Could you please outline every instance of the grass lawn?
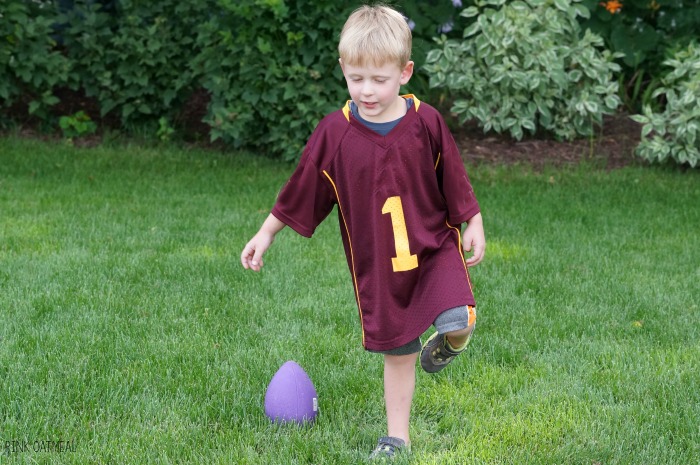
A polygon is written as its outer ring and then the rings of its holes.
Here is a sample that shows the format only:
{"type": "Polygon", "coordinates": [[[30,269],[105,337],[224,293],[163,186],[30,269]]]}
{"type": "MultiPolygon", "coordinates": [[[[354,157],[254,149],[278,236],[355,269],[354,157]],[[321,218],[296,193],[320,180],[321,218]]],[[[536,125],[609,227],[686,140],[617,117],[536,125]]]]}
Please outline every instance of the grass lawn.
{"type": "MultiPolygon", "coordinates": [[[[80,150],[62,144],[6,138],[0,141],[0,463],[72,463],[76,464],[177,463],[285,465],[289,464],[361,464],[384,431],[381,357],[363,352],[355,302],[334,214],[309,241],[285,229],[268,253],[263,273],[244,272],[238,259],[242,246],[258,228],[293,167],[246,154],[230,155],[165,148],[108,147],[80,150]],[[265,389],[275,371],[290,358],[305,367],[319,393],[320,415],[312,428],[272,426],[262,412],[265,389]]],[[[479,308],[478,326],[469,351],[438,376],[418,372],[412,423],[413,455],[399,463],[436,464],[696,465],[700,461],[700,171],[637,167],[607,172],[584,166],[536,173],[522,167],[498,168],[481,166],[469,170],[481,203],[488,242],[486,260],[471,271],[479,308]]]]}

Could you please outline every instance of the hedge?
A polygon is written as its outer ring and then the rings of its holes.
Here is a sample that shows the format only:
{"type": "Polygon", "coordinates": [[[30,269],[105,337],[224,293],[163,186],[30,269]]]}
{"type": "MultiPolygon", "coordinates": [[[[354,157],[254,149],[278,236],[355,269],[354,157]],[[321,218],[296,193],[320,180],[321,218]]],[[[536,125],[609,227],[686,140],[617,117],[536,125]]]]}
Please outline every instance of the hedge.
{"type": "MultiPolygon", "coordinates": [[[[289,160],[298,159],[304,143],[319,119],[342,104],[348,96],[337,61],[337,37],[347,16],[362,0],[198,0],[194,3],[169,0],[0,0],[0,127],[22,124],[29,118],[44,128],[61,129],[72,138],[110,124],[121,131],[145,133],[168,139],[185,115],[192,113],[193,96],[203,98],[206,108],[196,109],[211,139],[289,160]],[[74,109],[65,101],[78,95],[91,103],[74,109]]],[[[462,31],[468,30],[475,19],[459,12],[482,3],[475,0],[399,0],[393,5],[406,14],[414,31],[414,58],[417,70],[408,89],[425,97],[427,92],[453,101],[454,95],[430,88],[424,63],[435,45],[432,37],[444,34],[447,39],[462,39],[462,31]]],[[[664,45],[679,47],[700,22],[697,0],[676,0],[673,4],[625,2],[621,10],[612,10],[613,2],[582,0],[597,22],[583,23],[602,31],[604,25],[642,23],[631,19],[645,13],[644,20],[664,33],[664,45]],[[667,15],[683,19],[667,24],[667,15]]],[[[565,5],[564,0],[530,0],[535,4],[565,5]]],[[[608,25],[606,37],[618,37],[608,25]]],[[[508,4],[505,0],[493,0],[494,5],[508,4]]]]}
{"type": "MultiPolygon", "coordinates": [[[[89,121],[116,123],[121,130],[170,134],[194,93],[206,94],[208,103],[203,115],[210,137],[236,147],[244,147],[287,159],[296,159],[317,121],[326,113],[339,107],[348,96],[337,61],[337,37],[348,14],[360,5],[361,1],[305,0],[200,0],[193,2],[162,0],[147,2],[128,0],[2,0],[0,19],[0,125],[17,124],[19,108],[46,126],[68,128],[71,135],[78,136],[81,128],[93,129],[89,121]],[[94,104],[73,114],[61,114],[60,96],[85,96],[94,104]]],[[[419,54],[424,55],[437,26],[458,17],[458,5],[446,0],[439,2],[403,2],[404,10],[416,16],[415,37],[419,54]]]]}

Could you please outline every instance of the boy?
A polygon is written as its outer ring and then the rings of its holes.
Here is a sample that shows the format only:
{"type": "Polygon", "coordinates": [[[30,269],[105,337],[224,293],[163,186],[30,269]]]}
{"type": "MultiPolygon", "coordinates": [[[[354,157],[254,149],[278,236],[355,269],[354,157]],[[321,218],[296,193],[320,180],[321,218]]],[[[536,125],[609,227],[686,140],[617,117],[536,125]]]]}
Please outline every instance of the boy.
{"type": "Polygon", "coordinates": [[[280,230],[287,226],[308,238],[337,204],[341,234],[353,283],[365,350],[384,354],[384,384],[388,435],[381,438],[370,458],[391,457],[402,449],[410,450],[409,419],[415,384],[415,365],[420,351],[421,365],[428,372],[438,372],[464,350],[473,330],[476,317],[467,267],[478,264],[484,256],[485,241],[480,210],[453,138],[438,111],[411,95],[399,96],[399,90],[412,76],[414,64],[410,59],[412,35],[403,15],[386,6],[363,6],[350,15],[342,31],[339,46],[340,63],[351,98],[342,109],[327,115],[318,125],[307,144],[297,168],[280,193],[270,215],[242,251],[241,261],[244,268],[259,271],[263,265],[262,257],[280,230]],[[421,348],[419,336],[432,324],[438,329],[421,348]],[[465,261],[461,246],[473,255],[465,261]],[[467,226],[462,237],[459,226],[466,221],[467,226]]]}

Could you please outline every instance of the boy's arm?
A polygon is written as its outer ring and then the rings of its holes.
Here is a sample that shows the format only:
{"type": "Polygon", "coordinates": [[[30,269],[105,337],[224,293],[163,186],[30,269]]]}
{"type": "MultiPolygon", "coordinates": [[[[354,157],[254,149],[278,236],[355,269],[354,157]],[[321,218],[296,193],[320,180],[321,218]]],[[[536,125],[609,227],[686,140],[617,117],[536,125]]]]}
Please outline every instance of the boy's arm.
{"type": "Polygon", "coordinates": [[[277,233],[281,231],[286,225],[272,214],[269,214],[260,229],[250,241],[245,246],[241,255],[241,263],[245,269],[251,269],[255,271],[260,271],[264,263],[262,257],[274,240],[277,233]]]}
{"type": "Polygon", "coordinates": [[[486,243],[481,213],[478,213],[467,221],[467,227],[463,234],[463,247],[465,252],[473,251],[473,255],[466,260],[466,265],[469,267],[477,265],[483,259],[485,251],[486,243]]]}

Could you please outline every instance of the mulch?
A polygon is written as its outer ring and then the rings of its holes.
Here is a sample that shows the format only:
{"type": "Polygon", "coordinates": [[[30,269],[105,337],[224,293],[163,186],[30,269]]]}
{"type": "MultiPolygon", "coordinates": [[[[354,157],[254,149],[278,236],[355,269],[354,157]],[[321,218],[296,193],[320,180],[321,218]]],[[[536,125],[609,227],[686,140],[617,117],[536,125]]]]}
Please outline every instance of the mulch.
{"type": "Polygon", "coordinates": [[[454,131],[455,139],[463,157],[467,162],[478,164],[507,165],[521,164],[531,166],[538,171],[548,166],[560,167],[577,165],[585,161],[609,170],[632,165],[640,165],[644,162],[633,153],[641,138],[641,126],[624,113],[606,117],[594,137],[567,142],[544,137],[527,137],[517,141],[507,136],[490,133],[486,134],[474,124],[468,124],[454,131]]]}

